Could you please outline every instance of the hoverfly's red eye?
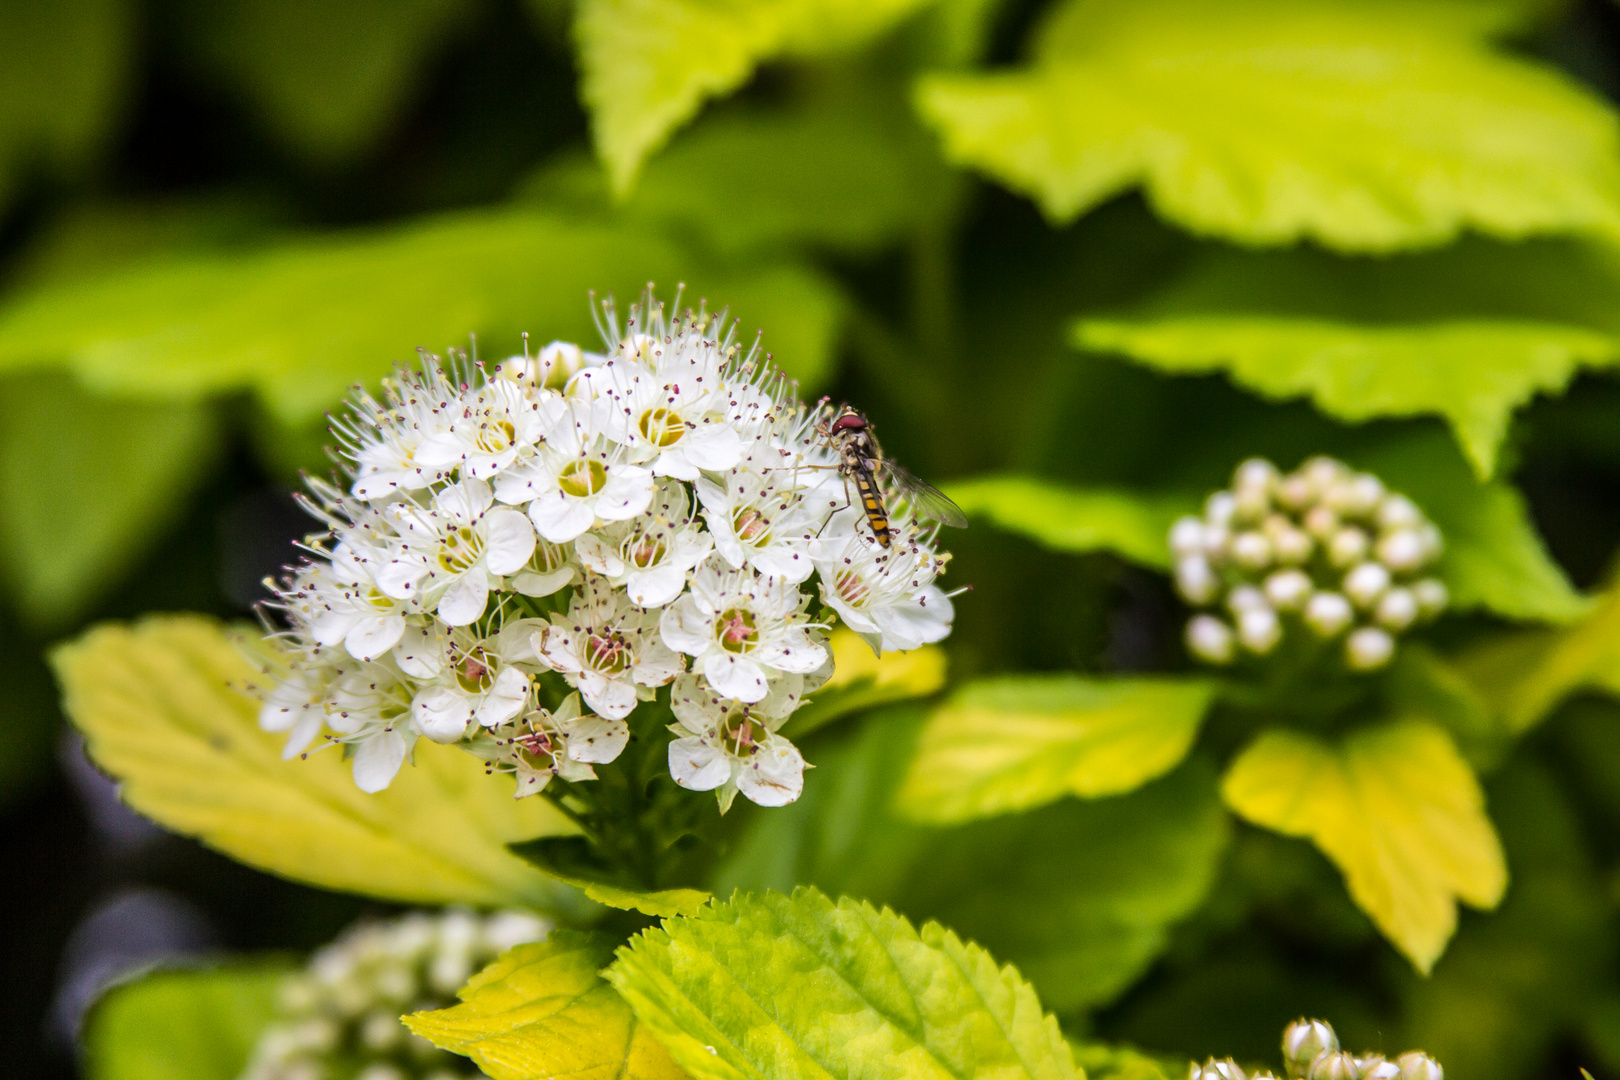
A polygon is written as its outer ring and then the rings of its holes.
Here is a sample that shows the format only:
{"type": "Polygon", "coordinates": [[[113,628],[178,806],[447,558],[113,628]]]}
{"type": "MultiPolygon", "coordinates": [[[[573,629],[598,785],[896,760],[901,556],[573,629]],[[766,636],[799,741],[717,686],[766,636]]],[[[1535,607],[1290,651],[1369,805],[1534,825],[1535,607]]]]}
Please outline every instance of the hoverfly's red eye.
{"type": "Polygon", "coordinates": [[[846,413],[836,418],[831,427],[831,432],[836,433],[846,430],[859,430],[867,428],[867,423],[863,417],[852,413],[846,413]]]}

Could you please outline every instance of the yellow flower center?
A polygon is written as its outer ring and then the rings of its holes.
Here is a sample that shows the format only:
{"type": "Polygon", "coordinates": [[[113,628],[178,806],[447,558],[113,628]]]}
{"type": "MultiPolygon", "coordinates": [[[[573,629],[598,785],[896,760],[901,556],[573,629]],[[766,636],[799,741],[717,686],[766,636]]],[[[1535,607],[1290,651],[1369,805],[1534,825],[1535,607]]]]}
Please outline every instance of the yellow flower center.
{"type": "Polygon", "coordinates": [[[573,497],[582,498],[594,495],[605,486],[607,475],[606,467],[600,461],[580,459],[572,462],[561,471],[559,478],[559,485],[564,493],[573,497]]]}
{"type": "Polygon", "coordinates": [[[644,412],[638,422],[639,431],[643,438],[660,448],[666,448],[678,442],[686,432],[686,426],[677,413],[663,407],[657,407],[644,412]]]}

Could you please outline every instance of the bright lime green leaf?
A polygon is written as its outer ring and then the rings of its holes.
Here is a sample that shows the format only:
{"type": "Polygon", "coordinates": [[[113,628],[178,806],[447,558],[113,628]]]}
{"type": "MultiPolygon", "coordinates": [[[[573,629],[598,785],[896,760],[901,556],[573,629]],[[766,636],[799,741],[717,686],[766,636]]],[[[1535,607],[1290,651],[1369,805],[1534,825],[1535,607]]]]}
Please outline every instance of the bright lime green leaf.
{"type": "Polygon", "coordinates": [[[570,878],[563,878],[584,892],[588,898],[621,910],[633,910],[659,918],[694,914],[699,907],[711,899],[710,894],[700,889],[681,888],[647,892],[639,892],[604,883],[570,878]]]}
{"type": "Polygon", "coordinates": [[[897,805],[905,815],[922,822],[950,824],[1032,808],[1068,795],[1092,798],[1128,792],[1177,766],[1187,754],[1214,695],[1215,685],[1206,681],[1136,678],[1095,679],[1080,676],[1027,674],[969,683],[932,715],[921,736],[919,751],[897,796],[897,805]]]}
{"type": "Polygon", "coordinates": [[[335,749],[284,762],[279,737],[257,729],[258,704],[245,690],[262,676],[247,657],[256,641],[230,635],[214,621],[192,616],[150,617],[133,626],[107,624],[58,649],[53,658],[64,693],[64,710],[84,735],[89,756],[120,782],[121,798],[140,813],[250,865],[319,886],[412,903],[528,904],[549,908],[571,903],[567,890],[506,850],[508,843],[572,830],[560,813],[541,800],[514,800],[509,786],[485,776],[484,765],[470,755],[422,740],[413,761],[384,793],[369,796],[355,788],[347,765],[335,749]]]}
{"type": "Polygon", "coordinates": [[[1466,228],[1503,237],[1582,229],[1613,235],[1620,226],[1620,140],[1612,112],[1602,101],[1546,67],[1505,55],[1480,37],[1491,23],[1446,0],[1241,0],[1213,9],[1198,0],[1067,0],[1040,34],[1032,66],[1009,74],[936,76],[921,83],[917,100],[925,117],[942,132],[949,156],[1036,198],[1050,217],[1065,222],[1116,194],[1141,185],[1159,214],[1194,231],[1249,243],[1280,244],[1308,237],[1340,250],[1381,252],[1446,241],[1466,228]]]}
{"type": "Polygon", "coordinates": [[[424,70],[426,54],[437,50],[476,9],[468,0],[367,0],[327,3],[311,0],[239,0],[224,4],[198,0],[184,4],[174,23],[185,40],[187,57],[247,98],[281,141],[318,162],[336,162],[367,150],[384,135],[424,70]]]}
{"type": "Polygon", "coordinates": [[[834,674],[790,719],[781,732],[786,737],[796,739],[853,713],[900,701],[931,695],[941,689],[945,683],[947,659],[943,650],[931,645],[908,651],[889,651],[878,657],[862,638],[842,626],[831,634],[828,642],[835,664],[834,674]]]}
{"type": "Polygon", "coordinates": [[[609,171],[614,191],[627,193],[644,158],[662,145],[672,131],[694,116],[705,100],[741,87],[759,63],[779,56],[808,56],[845,50],[878,35],[929,0],[678,0],[582,0],[576,22],[582,73],[582,96],[591,113],[594,142],[609,171]]]}
{"type": "Polygon", "coordinates": [[[835,902],[809,888],[783,894],[745,895],[644,932],[621,949],[606,976],[688,1072],[699,1080],[880,1080],[1072,1080],[1078,1075],[1055,1019],[1044,1013],[1034,991],[1011,967],[1001,967],[982,949],[932,922],[917,930],[900,915],[849,898],[835,902]]]}
{"type": "Polygon", "coordinates": [[[403,1018],[410,1030],[446,1050],[470,1057],[485,1073],[500,1080],[685,1080],[686,1075],[599,972],[611,959],[615,942],[608,936],[554,931],[546,942],[516,946],[478,974],[457,993],[463,1003],[446,1009],[412,1013],[403,1018]]]}
{"type": "Polygon", "coordinates": [[[1437,433],[1417,433],[1354,457],[1352,463],[1377,473],[1391,488],[1412,498],[1441,530],[1446,547],[1436,570],[1449,589],[1454,610],[1483,609],[1512,618],[1567,623],[1591,610],[1591,601],[1577,593],[1562,570],[1549,555],[1531,519],[1524,499],[1513,486],[1501,482],[1479,483],[1451,444],[1437,433]]]}
{"type": "Polygon", "coordinates": [[[1077,489],[1033,478],[1017,476],[988,476],[948,484],[948,493],[968,514],[987,516],[996,526],[1027,536],[1052,549],[1067,552],[1110,550],[1145,565],[1168,568],[1167,534],[1176,517],[1199,510],[1198,499],[1180,496],[1151,496],[1096,489],[1077,489]]]}
{"type": "Polygon", "coordinates": [[[13,2],[0,4],[0,35],[10,60],[0,67],[0,203],[7,202],[19,181],[42,166],[58,172],[82,168],[112,129],[129,64],[135,6],[122,0],[55,0],[47,2],[13,2]]]}
{"type": "Polygon", "coordinates": [[[237,963],[213,969],[159,971],[111,989],[97,1002],[87,1017],[83,1039],[87,1080],[239,1080],[262,1030],[274,1019],[277,987],[294,969],[289,963],[237,963]]]}
{"type": "Polygon", "coordinates": [[[208,409],[200,404],[133,401],[92,396],[61,373],[31,374],[9,380],[0,394],[0,554],[11,589],[32,622],[54,626],[66,623],[143,556],[157,531],[167,526],[192,490],[206,479],[218,451],[217,429],[208,409]]]}
{"type": "Polygon", "coordinates": [[[1234,811],[1258,825],[1289,835],[1308,838],[1342,870],[1352,898],[1420,971],[1429,972],[1456,929],[1456,900],[1484,909],[1496,907],[1507,885],[1507,872],[1500,843],[1487,815],[1478,781],[1443,730],[1431,724],[1410,722],[1363,729],[1335,748],[1302,733],[1278,730],[1264,733],[1235,759],[1223,783],[1223,798],[1234,811]]]}
{"type": "Polygon", "coordinates": [[[710,884],[720,895],[733,888],[788,890],[800,882],[890,905],[914,919],[936,918],[1020,967],[1049,1006],[1064,1012],[1109,1002],[1141,975],[1166,946],[1170,927],[1193,912],[1209,892],[1225,849],[1228,823],[1210,770],[1192,763],[1125,796],[1095,800],[1067,800],[1024,814],[1003,816],[952,829],[923,828],[895,814],[895,792],[913,755],[921,715],[891,712],[875,715],[860,727],[858,740],[812,754],[818,769],[800,802],[754,819],[710,884]]]}
{"type": "Polygon", "coordinates": [[[703,298],[744,318],[743,340],[763,326],[769,350],[789,373],[812,383],[830,367],[841,303],[834,287],[820,274],[793,263],[758,263],[723,272],[708,269],[671,241],[649,232],[604,225],[586,225],[526,211],[472,213],[375,232],[293,242],[247,254],[178,257],[127,270],[98,282],[40,289],[0,312],[0,367],[67,361],[92,388],[190,397],[244,386],[256,388],[283,421],[310,421],[334,404],[355,382],[376,380],[395,363],[414,362],[412,348],[465,347],[473,331],[496,358],[516,350],[526,329],[538,343],[559,336],[592,345],[596,338],[586,295],[616,293],[623,306],[636,299],[646,280],[660,281],[667,297],[685,280],[688,300],[703,298]]]}
{"type": "Polygon", "coordinates": [[[1513,411],[1541,392],[1561,392],[1582,367],[1611,365],[1620,359],[1620,338],[1576,326],[1503,320],[1449,322],[1388,326],[1244,315],[1207,315],[1132,322],[1089,320],[1077,326],[1076,343],[1083,348],[1118,353],[1166,372],[1191,375],[1222,370],[1241,385],[1277,400],[1306,396],[1326,414],[1355,423],[1374,418],[1435,414],[1446,418],[1481,480],[1492,475],[1513,411]]]}

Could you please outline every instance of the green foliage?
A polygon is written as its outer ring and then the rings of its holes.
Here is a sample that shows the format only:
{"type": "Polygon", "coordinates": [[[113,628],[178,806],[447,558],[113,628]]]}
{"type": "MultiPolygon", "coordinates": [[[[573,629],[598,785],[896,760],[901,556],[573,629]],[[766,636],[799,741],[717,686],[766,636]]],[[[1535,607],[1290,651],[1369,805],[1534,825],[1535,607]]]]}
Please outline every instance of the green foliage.
{"type": "Polygon", "coordinates": [[[922,112],[942,133],[951,159],[983,170],[1015,190],[1034,196],[1052,219],[1066,222],[1117,193],[1141,184],[1156,212],[1192,231],[1257,244],[1280,244],[1307,237],[1341,250],[1381,252],[1448,241],[1466,227],[1506,238],[1551,231],[1589,230],[1612,236],[1620,219],[1620,180],[1615,119],[1607,106],[1549,69],[1506,56],[1483,39],[1487,20],[1450,0],[1395,2],[1232,0],[1211,20],[1197,0],[1067,0],[1038,36],[1032,67],[1011,73],[948,75],[925,80],[917,95],[922,112]]]}
{"type": "Polygon", "coordinates": [[[54,628],[71,620],[137,561],[158,530],[176,515],[193,488],[206,478],[219,447],[217,425],[206,406],[184,402],[119,400],[88,394],[61,373],[45,372],[11,378],[0,396],[0,542],[7,579],[31,622],[54,628]]]}
{"type": "Polygon", "coordinates": [[[458,993],[462,1003],[449,1008],[406,1015],[403,1020],[409,1029],[443,1049],[470,1057],[483,1072],[499,1080],[548,1080],[571,1077],[635,1080],[681,1080],[686,1075],[612,987],[597,974],[611,958],[615,942],[608,936],[555,930],[545,942],[517,946],[472,978],[458,993]]]}
{"type": "Polygon", "coordinates": [[[291,964],[276,962],[238,962],[217,967],[188,970],[161,970],[112,988],[95,1004],[87,1017],[84,1036],[85,1068],[88,1080],[236,1080],[242,1074],[261,1030],[274,1018],[276,988],[294,969],[291,964]]]}
{"type": "Polygon", "coordinates": [[[288,422],[314,419],[356,382],[373,382],[397,363],[411,362],[410,347],[466,347],[470,331],[495,346],[497,359],[515,351],[524,330],[539,344],[555,337],[591,341],[590,290],[631,300],[647,280],[689,281],[691,297],[715,296],[747,315],[749,335],[756,322],[770,327],[770,347],[790,373],[812,383],[827,371],[839,310],[838,294],[822,275],[799,264],[777,262],[709,272],[670,238],[523,210],[466,214],[372,233],[288,243],[244,254],[179,257],[120,272],[98,282],[42,289],[16,302],[0,318],[0,367],[63,361],[92,388],[190,398],[240,387],[253,387],[279,417],[288,422]]]}
{"type": "Polygon", "coordinates": [[[1419,721],[1363,729],[1335,748],[1304,734],[1278,730],[1264,733],[1236,758],[1224,780],[1222,794],[1231,809],[1253,822],[1282,833],[1311,839],[1344,873],[1351,896],[1420,971],[1429,972],[1456,928],[1456,900],[1486,909],[1497,906],[1508,882],[1502,849],[1484,809],[1484,797],[1473,774],[1443,729],[1419,721]]]}
{"type": "Polygon", "coordinates": [[[517,801],[469,755],[423,741],[415,750],[416,764],[383,794],[368,796],[354,787],[347,764],[335,750],[283,761],[278,737],[257,728],[258,702],[245,691],[262,675],[247,659],[254,643],[247,634],[233,640],[217,622],[195,617],[151,617],[132,627],[110,623],[57,650],[53,660],[65,694],[64,710],[83,733],[91,760],[121,782],[121,797],[140,813],[251,865],[321,886],[414,903],[524,904],[578,911],[565,889],[507,851],[505,844],[573,829],[556,810],[539,800],[517,801]]]}
{"type": "Polygon", "coordinates": [[[1214,694],[1214,683],[1157,679],[1089,679],[1078,676],[1023,676],[969,683],[933,714],[921,734],[919,751],[898,794],[897,805],[907,815],[923,823],[950,824],[1039,806],[1067,795],[1095,798],[1127,792],[1179,765],[1189,751],[1214,694]]]}
{"type": "Polygon", "coordinates": [[[582,70],[582,95],[592,114],[595,147],[607,166],[614,191],[627,194],[644,159],[663,144],[671,132],[693,117],[706,99],[739,88],[760,62],[782,56],[811,56],[848,49],[884,31],[928,0],[879,0],[873,3],[827,0],[583,0],[576,24],[582,70]]]}
{"type": "Polygon", "coordinates": [[[918,930],[898,915],[849,898],[835,902],[809,888],[782,894],[744,895],[642,933],[621,950],[607,977],[689,1074],[701,1080],[894,1077],[957,1078],[1013,1077],[1028,1080],[1069,1080],[1078,1074],[1054,1018],[1043,1013],[1033,990],[1011,967],[1001,967],[982,949],[932,922],[918,930]]]}
{"type": "Polygon", "coordinates": [[[1168,568],[1170,561],[1166,540],[1171,524],[1180,516],[1197,511],[1197,497],[1172,495],[1155,497],[1121,491],[1075,489],[1024,476],[988,476],[949,484],[948,494],[969,514],[983,516],[999,527],[1025,535],[1051,549],[1068,552],[1113,551],[1131,560],[1159,568],[1168,568]]]}
{"type": "Polygon", "coordinates": [[[856,634],[843,627],[829,635],[828,644],[835,663],[834,675],[795,713],[781,730],[784,736],[795,740],[845,717],[882,706],[934,694],[946,685],[946,654],[936,646],[926,646],[913,650],[875,655],[870,646],[856,634]]]}

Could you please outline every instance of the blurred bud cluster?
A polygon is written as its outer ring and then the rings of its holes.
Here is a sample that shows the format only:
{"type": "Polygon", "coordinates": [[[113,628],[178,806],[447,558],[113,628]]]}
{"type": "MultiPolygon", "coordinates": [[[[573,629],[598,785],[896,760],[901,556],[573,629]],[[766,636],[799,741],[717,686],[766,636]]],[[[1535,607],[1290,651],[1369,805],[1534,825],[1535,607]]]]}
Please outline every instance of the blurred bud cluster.
{"type": "Polygon", "coordinates": [[[1186,644],[1193,655],[1211,664],[1228,665],[1242,652],[1257,656],[1270,655],[1289,632],[1304,633],[1319,641],[1342,640],[1344,663],[1357,672],[1378,669],[1392,660],[1398,634],[1441,613],[1449,600],[1445,585],[1428,573],[1442,551],[1442,535],[1408,497],[1388,491],[1376,475],[1356,472],[1331,457],[1315,457],[1287,476],[1266,459],[1252,458],[1236,468],[1231,488],[1210,494],[1202,517],[1186,516],[1175,523],[1169,536],[1178,591],[1188,603],[1207,610],[1194,615],[1186,626],[1186,644]]]}
{"type": "MultiPolygon", "coordinates": [[[[1354,1055],[1342,1050],[1333,1028],[1326,1021],[1301,1019],[1290,1024],[1284,1031],[1282,1046],[1286,1077],[1292,1080],[1443,1080],[1443,1068],[1423,1051],[1408,1051],[1392,1061],[1377,1053],[1354,1055]]],[[[1270,1071],[1247,1072],[1228,1057],[1191,1065],[1189,1080],[1278,1080],[1270,1071]]]]}
{"type": "Polygon", "coordinates": [[[362,924],[314,954],[305,969],[282,984],[279,1019],[262,1034],[243,1080],[453,1080],[482,1075],[465,1059],[446,1053],[405,1029],[399,1018],[406,1012],[447,1007],[455,1003],[455,993],[473,973],[513,946],[542,939],[550,931],[548,922],[527,913],[510,912],[481,917],[459,909],[436,915],[414,913],[393,921],[362,924]]]}

